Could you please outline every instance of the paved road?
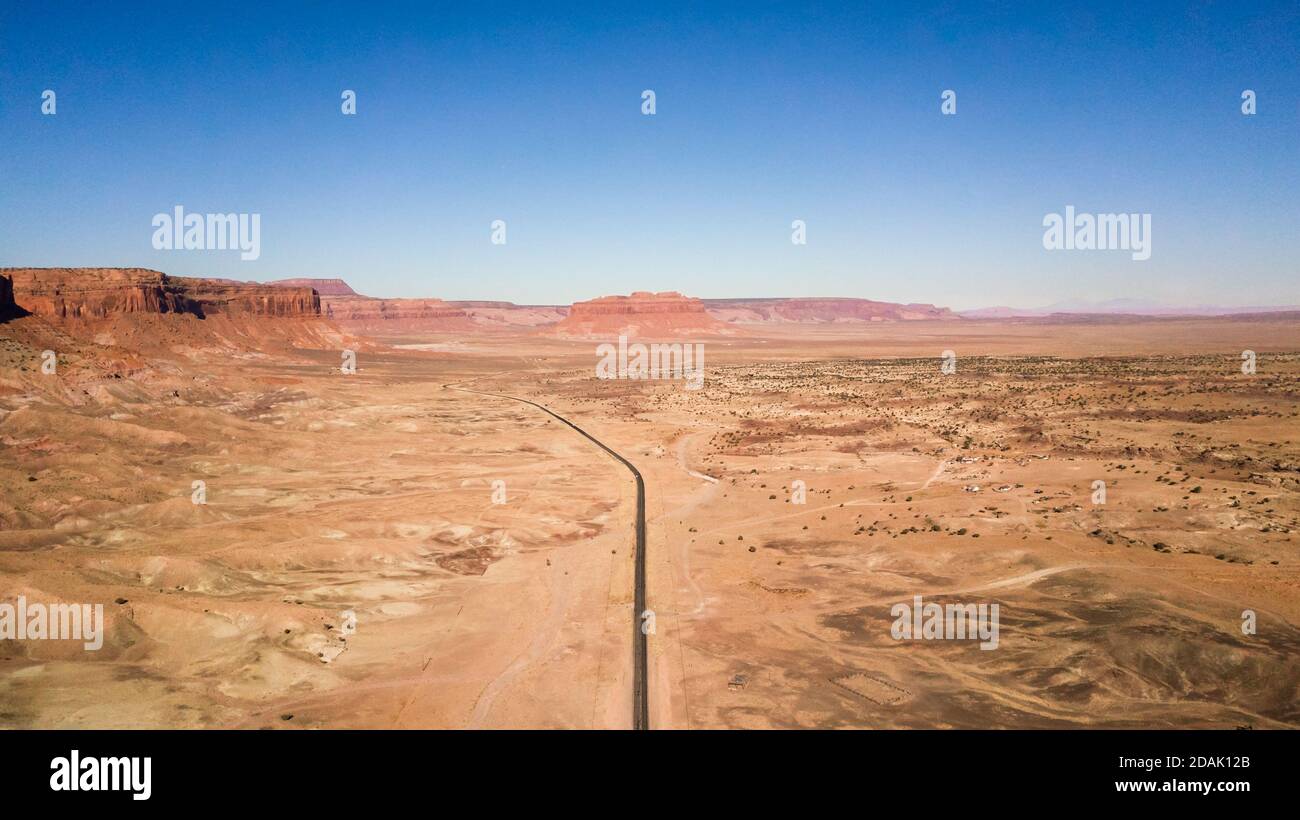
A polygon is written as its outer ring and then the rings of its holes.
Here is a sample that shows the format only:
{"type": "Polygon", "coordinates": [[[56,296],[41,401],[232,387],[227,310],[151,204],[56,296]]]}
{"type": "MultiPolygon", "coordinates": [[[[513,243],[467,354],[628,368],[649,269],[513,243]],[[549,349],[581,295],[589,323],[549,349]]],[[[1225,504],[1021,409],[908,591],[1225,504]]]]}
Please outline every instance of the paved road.
{"type": "Polygon", "coordinates": [[[642,630],[641,617],[646,610],[645,578],[646,556],[645,492],[643,479],[637,468],[621,455],[569,420],[541,404],[524,398],[459,387],[454,384],[444,384],[445,388],[515,401],[530,405],[541,410],[574,430],[599,447],[629,470],[635,480],[637,493],[636,512],[636,525],[634,611],[632,620],[634,663],[633,692],[633,730],[649,730],[648,701],[648,659],[647,638],[642,630]]]}

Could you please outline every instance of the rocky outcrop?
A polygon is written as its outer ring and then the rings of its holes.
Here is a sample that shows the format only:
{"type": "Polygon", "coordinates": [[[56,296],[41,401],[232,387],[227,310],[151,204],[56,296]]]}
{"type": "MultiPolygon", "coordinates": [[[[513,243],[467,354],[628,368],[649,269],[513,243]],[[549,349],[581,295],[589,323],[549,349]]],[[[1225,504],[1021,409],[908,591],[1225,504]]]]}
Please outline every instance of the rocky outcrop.
{"type": "Polygon", "coordinates": [[[174,277],[153,270],[137,268],[15,268],[3,271],[12,278],[14,300],[19,307],[36,314],[55,319],[100,319],[125,314],[190,314],[200,317],[215,314],[267,317],[316,317],[320,315],[320,298],[311,287],[279,287],[217,279],[174,277]]]}
{"type": "Polygon", "coordinates": [[[105,317],[112,314],[184,312],[185,308],[182,297],[164,287],[164,274],[144,269],[13,269],[8,272],[14,281],[15,301],[26,310],[46,317],[59,318],[80,318],[105,317]]]}
{"type": "Polygon", "coordinates": [[[198,304],[204,313],[241,313],[254,316],[275,317],[317,317],[321,315],[321,303],[319,295],[311,287],[280,288],[267,285],[247,284],[229,285],[202,279],[169,278],[171,282],[178,283],[182,290],[191,301],[198,304]]]}
{"type": "Polygon", "coordinates": [[[901,304],[854,298],[812,298],[709,299],[703,302],[710,315],[723,321],[738,323],[846,323],[960,319],[952,310],[928,304],[901,304]]]}
{"type": "Polygon", "coordinates": [[[612,337],[620,335],[649,338],[674,338],[689,334],[728,333],[727,325],[708,314],[703,301],[674,292],[655,293],[640,291],[627,296],[608,296],[573,304],[566,318],[554,327],[558,335],[589,337],[612,337]]]}

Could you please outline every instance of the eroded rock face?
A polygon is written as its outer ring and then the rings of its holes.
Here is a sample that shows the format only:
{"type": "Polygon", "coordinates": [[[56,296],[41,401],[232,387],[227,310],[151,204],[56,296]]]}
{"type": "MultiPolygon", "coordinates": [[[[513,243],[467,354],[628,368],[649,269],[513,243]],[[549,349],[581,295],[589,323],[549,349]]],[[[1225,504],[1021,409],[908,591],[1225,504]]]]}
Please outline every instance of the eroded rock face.
{"type": "Polygon", "coordinates": [[[326,296],[323,301],[323,311],[325,316],[336,321],[354,323],[393,322],[427,322],[468,321],[467,312],[440,299],[382,299],[360,296],[326,296]]]}
{"type": "Polygon", "coordinates": [[[279,287],[217,279],[173,277],[154,270],[135,268],[16,268],[4,271],[12,278],[14,300],[18,306],[33,313],[54,319],[94,319],[134,313],[184,313],[202,316],[220,314],[285,317],[315,317],[320,315],[320,298],[311,287],[279,287]]]}
{"type": "Polygon", "coordinates": [[[249,283],[230,285],[203,279],[181,279],[168,277],[172,283],[179,283],[188,297],[199,303],[206,313],[244,313],[259,316],[290,317],[318,317],[321,313],[320,296],[310,287],[283,288],[249,283]]]}
{"type": "Polygon", "coordinates": [[[184,312],[185,306],[181,294],[166,289],[164,274],[144,269],[13,269],[8,272],[13,280],[15,302],[27,310],[46,317],[104,317],[111,314],[147,312],[151,313],[184,312]]]}

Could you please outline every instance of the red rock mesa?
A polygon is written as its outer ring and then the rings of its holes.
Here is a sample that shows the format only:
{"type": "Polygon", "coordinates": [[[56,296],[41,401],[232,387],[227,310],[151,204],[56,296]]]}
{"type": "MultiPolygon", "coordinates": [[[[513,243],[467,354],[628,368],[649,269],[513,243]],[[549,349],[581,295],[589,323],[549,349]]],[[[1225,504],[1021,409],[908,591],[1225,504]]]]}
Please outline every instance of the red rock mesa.
{"type": "Polygon", "coordinates": [[[14,268],[1,271],[12,280],[13,301],[19,312],[33,314],[13,322],[21,332],[43,337],[53,333],[45,343],[61,349],[68,344],[57,339],[76,338],[102,347],[117,346],[137,351],[170,349],[175,352],[202,350],[234,351],[238,350],[287,351],[294,348],[338,349],[354,342],[321,319],[320,298],[311,287],[280,287],[218,279],[173,277],[155,270],[136,268],[14,268]]]}
{"type": "Polygon", "coordinates": [[[567,317],[556,325],[555,332],[563,336],[613,339],[620,335],[645,338],[682,338],[689,335],[713,335],[731,332],[727,324],[709,315],[702,300],[673,292],[654,293],[639,291],[627,296],[608,296],[573,304],[567,317]]]}
{"type": "Polygon", "coordinates": [[[320,315],[320,300],[310,287],[285,288],[226,280],[173,277],[157,271],[138,268],[16,268],[4,271],[12,278],[14,301],[25,310],[52,319],[102,319],[124,314],[189,314],[200,317],[217,314],[276,317],[316,317],[320,315]]]}

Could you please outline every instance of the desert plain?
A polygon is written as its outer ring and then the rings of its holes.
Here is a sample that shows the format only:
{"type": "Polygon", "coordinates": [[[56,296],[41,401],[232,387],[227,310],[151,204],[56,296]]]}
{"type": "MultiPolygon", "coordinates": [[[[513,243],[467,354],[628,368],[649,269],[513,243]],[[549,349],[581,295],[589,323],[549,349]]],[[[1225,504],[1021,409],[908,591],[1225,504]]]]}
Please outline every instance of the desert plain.
{"type": "Polygon", "coordinates": [[[73,641],[0,641],[0,727],[477,728],[627,728],[631,725],[634,633],[646,618],[633,609],[635,486],[626,468],[526,398],[570,420],[633,463],[645,479],[648,696],[651,728],[805,728],[1300,727],[1300,318],[1293,314],[1244,317],[1063,317],[1031,321],[900,316],[881,321],[738,321],[724,313],[636,325],[585,320],[580,333],[556,332],[558,318],[535,306],[517,323],[502,306],[382,308],[339,300],[305,316],[211,286],[195,299],[230,310],[28,308],[0,323],[0,599],[104,604],[105,645],[92,653],[73,641]],[[596,378],[596,345],[622,334],[705,345],[704,382],[596,378]],[[890,607],[917,596],[933,602],[997,603],[1001,619],[996,650],[969,640],[895,640],[890,607]],[[55,351],[54,373],[41,370],[44,351],[55,351]]]}

